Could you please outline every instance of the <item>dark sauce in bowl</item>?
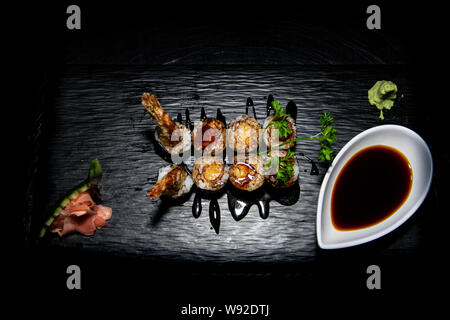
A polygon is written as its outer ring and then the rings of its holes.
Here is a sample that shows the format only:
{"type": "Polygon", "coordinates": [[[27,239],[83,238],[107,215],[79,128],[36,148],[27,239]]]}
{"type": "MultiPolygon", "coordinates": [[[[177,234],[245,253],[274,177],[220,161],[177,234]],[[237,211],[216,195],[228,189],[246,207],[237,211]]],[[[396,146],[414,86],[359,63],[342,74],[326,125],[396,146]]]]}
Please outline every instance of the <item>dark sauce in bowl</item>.
{"type": "Polygon", "coordinates": [[[382,145],[374,145],[359,151],[349,159],[340,172],[333,187],[331,203],[331,215],[333,226],[337,229],[343,231],[355,230],[372,226],[381,222],[397,211],[407,199],[411,190],[413,179],[413,173],[409,161],[401,152],[394,148],[382,145]]]}

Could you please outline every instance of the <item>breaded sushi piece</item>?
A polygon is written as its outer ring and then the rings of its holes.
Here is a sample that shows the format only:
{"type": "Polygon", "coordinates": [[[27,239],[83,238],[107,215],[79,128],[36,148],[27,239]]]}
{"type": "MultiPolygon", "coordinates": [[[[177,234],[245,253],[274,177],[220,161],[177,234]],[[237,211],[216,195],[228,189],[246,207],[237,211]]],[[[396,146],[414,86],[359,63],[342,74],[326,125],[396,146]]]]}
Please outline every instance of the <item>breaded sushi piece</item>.
{"type": "Polygon", "coordinates": [[[223,160],[217,157],[205,156],[206,157],[201,157],[195,160],[192,174],[194,182],[199,189],[213,191],[217,191],[221,189],[226,185],[228,178],[228,171],[225,164],[223,160]]]}
{"type": "Polygon", "coordinates": [[[228,132],[227,141],[229,147],[235,151],[239,153],[244,153],[251,152],[255,151],[258,147],[259,142],[259,138],[261,127],[258,121],[254,118],[247,115],[241,115],[231,123],[230,123],[228,132]]]}
{"type": "Polygon", "coordinates": [[[279,145],[296,138],[296,131],[295,120],[289,116],[282,119],[278,120],[277,119],[273,120],[274,114],[270,114],[266,119],[263,126],[264,130],[263,131],[263,140],[269,150],[274,147],[279,146],[279,149],[288,149],[293,147],[295,143],[294,141],[280,146],[279,145]],[[278,135],[276,133],[276,128],[274,122],[278,121],[284,121],[287,125],[290,132],[288,135],[284,136],[278,131],[278,135]],[[277,135],[279,140],[277,142],[277,135]]]}
{"type": "Polygon", "coordinates": [[[246,156],[235,156],[232,164],[229,169],[229,178],[231,183],[237,188],[244,191],[252,191],[256,190],[261,187],[264,183],[264,164],[263,159],[259,156],[255,154],[251,154],[246,156]]]}
{"type": "Polygon", "coordinates": [[[193,130],[192,135],[192,139],[195,151],[203,153],[204,152],[208,155],[216,155],[221,153],[225,150],[226,146],[226,128],[223,122],[219,120],[211,118],[207,118],[202,121],[197,123],[193,130]]]}
{"type": "Polygon", "coordinates": [[[265,174],[266,182],[270,185],[275,188],[287,188],[293,186],[298,179],[299,175],[299,166],[295,154],[291,151],[288,155],[288,151],[284,150],[274,150],[269,153],[267,159],[265,163],[265,174]],[[277,157],[277,161],[272,161],[273,157],[277,157]],[[278,164],[278,167],[271,167],[272,163],[274,165],[278,164]]]}
{"type": "Polygon", "coordinates": [[[181,154],[191,149],[191,134],[189,129],[183,124],[173,121],[169,115],[164,110],[156,97],[148,93],[144,93],[142,96],[142,104],[157,124],[155,135],[156,141],[170,154],[181,154]]]}
{"type": "Polygon", "coordinates": [[[189,192],[193,186],[193,182],[192,178],[181,166],[177,165],[169,165],[159,169],[158,175],[158,179],[156,183],[153,187],[147,194],[147,196],[150,196],[152,200],[156,200],[162,195],[174,198],[177,198],[189,192]]]}

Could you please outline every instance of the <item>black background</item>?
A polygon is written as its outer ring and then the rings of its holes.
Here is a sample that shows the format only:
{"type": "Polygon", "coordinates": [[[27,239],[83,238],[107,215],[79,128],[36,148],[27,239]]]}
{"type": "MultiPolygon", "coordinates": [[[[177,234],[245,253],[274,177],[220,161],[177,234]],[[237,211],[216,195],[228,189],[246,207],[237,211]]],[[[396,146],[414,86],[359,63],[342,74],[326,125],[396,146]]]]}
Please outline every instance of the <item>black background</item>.
{"type": "Polygon", "coordinates": [[[280,2],[243,4],[243,2],[138,4],[129,2],[115,3],[81,1],[82,27],[79,31],[67,30],[65,10],[70,3],[46,4],[28,4],[14,10],[14,19],[9,25],[11,45],[6,49],[14,58],[14,103],[7,108],[3,121],[17,123],[8,132],[13,164],[19,168],[13,172],[14,194],[8,201],[21,204],[7,216],[12,218],[11,258],[4,263],[8,268],[6,283],[11,282],[14,296],[29,302],[48,313],[60,301],[75,301],[74,312],[82,312],[85,302],[96,298],[105,303],[100,309],[114,312],[120,306],[132,312],[143,309],[150,318],[157,313],[166,315],[157,318],[175,318],[182,304],[214,305],[229,303],[272,304],[273,319],[289,314],[305,315],[308,311],[319,312],[350,313],[354,305],[367,307],[366,312],[375,312],[398,303],[410,311],[425,308],[432,312],[439,303],[424,302],[426,297],[438,298],[437,290],[445,286],[447,265],[443,260],[447,254],[442,245],[441,221],[436,222],[436,233],[427,236],[427,254],[400,261],[394,257],[378,262],[382,270],[382,291],[368,291],[365,285],[365,268],[373,263],[370,256],[358,255],[338,265],[316,264],[286,265],[204,265],[195,269],[189,265],[148,263],[113,257],[74,253],[36,251],[30,243],[24,223],[29,203],[29,186],[38,162],[33,136],[38,118],[52,94],[53,85],[64,64],[174,64],[178,65],[247,64],[405,64],[418,89],[417,96],[427,123],[434,134],[443,136],[443,142],[433,155],[440,169],[438,182],[441,202],[437,206],[442,211],[435,215],[439,220],[444,218],[444,197],[449,160],[445,142],[446,122],[441,96],[445,91],[446,50],[444,46],[443,8],[436,5],[402,2],[378,4],[382,11],[382,30],[366,30],[367,3],[328,4],[323,2],[280,2]],[[65,286],[65,268],[70,264],[79,264],[83,272],[82,291],[68,291],[65,286]],[[323,307],[322,301],[330,302],[332,307],[323,307]],[[419,302],[405,304],[410,298],[419,302]]]}

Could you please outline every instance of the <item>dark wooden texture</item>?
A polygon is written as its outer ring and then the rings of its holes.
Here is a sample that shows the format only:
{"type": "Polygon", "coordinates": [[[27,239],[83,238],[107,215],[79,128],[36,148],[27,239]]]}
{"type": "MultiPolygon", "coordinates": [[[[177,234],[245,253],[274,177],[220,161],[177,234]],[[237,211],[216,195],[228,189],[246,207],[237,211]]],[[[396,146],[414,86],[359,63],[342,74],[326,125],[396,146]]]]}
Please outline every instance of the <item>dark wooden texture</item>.
{"type": "MultiPolygon", "coordinates": [[[[414,98],[414,84],[409,80],[406,68],[401,66],[208,66],[199,67],[111,66],[71,66],[65,68],[57,84],[56,93],[47,109],[47,127],[49,133],[41,151],[47,160],[42,169],[46,171],[45,178],[36,183],[32,212],[32,231],[36,231],[57,200],[68,190],[86,177],[90,160],[96,156],[100,159],[104,172],[101,188],[104,204],[113,207],[113,216],[108,225],[90,237],[74,234],[61,239],[53,234],[37,244],[51,248],[73,248],[86,252],[154,259],[162,261],[255,262],[293,262],[314,261],[325,252],[316,246],[316,211],[319,189],[327,167],[319,165],[320,175],[314,176],[309,175],[310,165],[306,160],[300,158],[300,200],[293,206],[283,206],[273,201],[268,219],[260,219],[255,205],[243,220],[236,222],[228,210],[226,194],[219,199],[221,214],[220,234],[216,234],[211,227],[208,214],[208,202],[203,200],[203,214],[196,220],[192,214],[193,193],[185,203],[167,207],[160,201],[152,201],[144,195],[156,181],[158,169],[167,164],[156,152],[151,138],[155,125],[140,103],[142,92],[149,91],[156,95],[167,112],[174,117],[188,107],[193,121],[199,121],[201,106],[212,117],[220,107],[228,123],[244,112],[247,97],[253,98],[260,123],[264,119],[266,98],[270,93],[285,106],[290,99],[298,105],[297,132],[299,137],[316,133],[320,129],[319,117],[323,111],[332,112],[338,132],[337,151],[356,134],[375,125],[392,123],[401,124],[425,134],[414,98]],[[387,79],[397,82],[401,96],[392,110],[385,112],[385,121],[378,120],[378,109],[368,104],[367,92],[376,80],[387,79]]],[[[421,208],[412,219],[391,234],[361,248],[389,256],[401,254],[406,255],[420,251],[425,247],[429,214],[421,208]]],[[[296,151],[315,159],[320,145],[313,141],[297,142],[296,151]]],[[[437,195],[432,189],[429,198],[437,195]]],[[[429,136],[423,136],[432,145],[429,136]]]]}

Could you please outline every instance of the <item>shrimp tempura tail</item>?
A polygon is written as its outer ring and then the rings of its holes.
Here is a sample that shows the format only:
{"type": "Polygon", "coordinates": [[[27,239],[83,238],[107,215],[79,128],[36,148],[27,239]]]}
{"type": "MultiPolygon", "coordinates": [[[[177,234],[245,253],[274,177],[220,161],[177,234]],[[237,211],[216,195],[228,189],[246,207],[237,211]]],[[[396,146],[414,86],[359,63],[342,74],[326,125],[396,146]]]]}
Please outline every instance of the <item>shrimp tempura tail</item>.
{"type": "Polygon", "coordinates": [[[150,196],[152,200],[155,200],[159,198],[164,192],[167,188],[167,186],[164,180],[163,179],[158,181],[157,182],[147,194],[147,196],[150,196]]]}
{"type": "Polygon", "coordinates": [[[163,109],[158,100],[155,96],[145,92],[142,96],[142,104],[150,114],[157,123],[160,128],[164,131],[167,130],[170,134],[176,129],[176,125],[167,113],[163,109]]]}
{"type": "Polygon", "coordinates": [[[176,125],[167,113],[163,109],[158,100],[155,96],[145,92],[142,96],[142,104],[150,114],[157,124],[160,130],[160,139],[164,146],[172,147],[178,144],[179,141],[172,141],[171,138],[172,134],[176,129],[176,125]]]}
{"type": "Polygon", "coordinates": [[[183,184],[187,175],[183,168],[178,166],[174,166],[166,175],[159,180],[157,182],[153,187],[147,194],[147,196],[150,196],[152,200],[158,199],[163,193],[171,195],[176,194],[183,184]]]}

